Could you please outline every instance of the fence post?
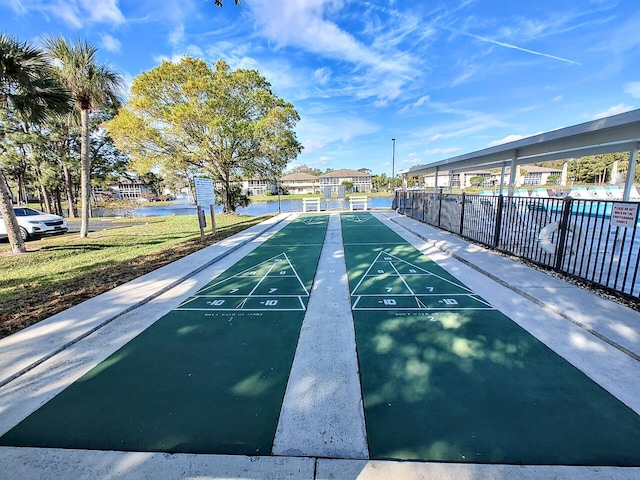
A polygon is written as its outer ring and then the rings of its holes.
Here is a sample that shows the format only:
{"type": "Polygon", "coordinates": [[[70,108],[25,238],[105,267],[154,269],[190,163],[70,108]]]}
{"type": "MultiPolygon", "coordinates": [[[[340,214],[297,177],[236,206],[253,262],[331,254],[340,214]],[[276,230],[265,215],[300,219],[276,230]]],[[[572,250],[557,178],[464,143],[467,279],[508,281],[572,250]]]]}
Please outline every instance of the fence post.
{"type": "Polygon", "coordinates": [[[463,233],[464,218],[465,212],[465,192],[463,191],[461,195],[461,199],[462,203],[461,208],[460,223],[459,234],[462,235],[463,233]]]}
{"type": "Polygon", "coordinates": [[[494,233],[494,248],[498,248],[499,245],[501,228],[503,208],[503,201],[504,197],[501,193],[498,197],[496,213],[494,233]]]}
{"type": "Polygon", "coordinates": [[[573,197],[568,196],[563,199],[563,207],[558,232],[558,242],[556,247],[555,264],[554,268],[561,271],[563,262],[565,251],[569,221],[572,209],[573,197]]]}
{"type": "Polygon", "coordinates": [[[427,195],[426,191],[421,192],[422,210],[422,222],[425,222],[427,206],[427,195]]]}
{"type": "Polygon", "coordinates": [[[437,194],[438,196],[438,204],[439,202],[438,211],[438,227],[442,226],[441,225],[441,221],[442,205],[442,199],[443,195],[441,191],[437,194]]]}
{"type": "Polygon", "coordinates": [[[416,199],[417,195],[415,194],[418,192],[411,192],[411,217],[413,218],[417,218],[416,215],[416,199]]]}

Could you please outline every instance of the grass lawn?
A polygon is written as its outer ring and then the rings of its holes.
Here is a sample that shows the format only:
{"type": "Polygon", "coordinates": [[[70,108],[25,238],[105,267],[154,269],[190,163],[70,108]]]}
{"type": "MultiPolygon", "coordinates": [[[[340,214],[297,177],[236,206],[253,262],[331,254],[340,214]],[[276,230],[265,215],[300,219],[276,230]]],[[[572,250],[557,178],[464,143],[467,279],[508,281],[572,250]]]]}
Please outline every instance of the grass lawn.
{"type": "MultiPolygon", "coordinates": [[[[260,217],[220,214],[215,216],[219,232],[213,237],[209,226],[206,232],[204,244],[200,242],[200,232],[196,218],[192,216],[180,216],[144,218],[136,218],[134,222],[142,224],[93,232],[86,238],[80,238],[79,234],[69,234],[33,240],[26,243],[28,254],[13,255],[10,246],[6,240],[0,243],[0,338],[20,330],[72,306],[165,265],[260,222],[268,217],[260,217]]],[[[118,227],[118,220],[113,220],[113,226],[118,227]]],[[[121,220],[130,223],[131,219],[121,220]]]]}

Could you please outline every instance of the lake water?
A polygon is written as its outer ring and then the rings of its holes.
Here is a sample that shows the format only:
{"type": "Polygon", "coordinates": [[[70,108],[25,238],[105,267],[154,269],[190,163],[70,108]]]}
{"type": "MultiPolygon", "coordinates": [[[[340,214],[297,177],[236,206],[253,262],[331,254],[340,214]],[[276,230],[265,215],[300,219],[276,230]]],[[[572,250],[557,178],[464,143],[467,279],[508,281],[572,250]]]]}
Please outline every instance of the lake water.
{"type": "MultiPolygon", "coordinates": [[[[180,204],[172,204],[148,206],[140,206],[135,208],[119,209],[113,209],[95,208],[92,213],[94,217],[146,217],[161,216],[184,215],[196,215],[197,206],[182,203],[180,204]]],[[[254,216],[258,216],[273,213],[278,213],[280,207],[280,212],[287,212],[302,211],[302,200],[283,200],[279,201],[259,202],[251,202],[249,206],[245,208],[238,207],[237,213],[254,216]]],[[[349,200],[331,200],[327,201],[323,200],[320,207],[324,210],[349,210],[349,200]]],[[[368,200],[369,208],[391,208],[391,197],[373,197],[368,200]]],[[[216,205],[214,209],[215,213],[221,213],[223,206],[216,205]]]]}

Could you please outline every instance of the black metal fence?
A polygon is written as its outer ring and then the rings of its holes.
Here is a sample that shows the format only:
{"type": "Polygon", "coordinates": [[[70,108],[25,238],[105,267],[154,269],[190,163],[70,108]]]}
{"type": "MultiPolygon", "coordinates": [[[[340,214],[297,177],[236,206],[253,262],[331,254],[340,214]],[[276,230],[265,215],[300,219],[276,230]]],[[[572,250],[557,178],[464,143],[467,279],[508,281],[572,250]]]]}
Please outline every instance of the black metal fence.
{"type": "Polygon", "coordinates": [[[638,225],[638,202],[628,202],[563,198],[547,198],[441,194],[424,191],[396,192],[393,206],[398,212],[482,244],[570,275],[636,299],[640,298],[638,271],[640,259],[640,233],[638,225]],[[611,222],[612,213],[617,222],[611,222]]]}

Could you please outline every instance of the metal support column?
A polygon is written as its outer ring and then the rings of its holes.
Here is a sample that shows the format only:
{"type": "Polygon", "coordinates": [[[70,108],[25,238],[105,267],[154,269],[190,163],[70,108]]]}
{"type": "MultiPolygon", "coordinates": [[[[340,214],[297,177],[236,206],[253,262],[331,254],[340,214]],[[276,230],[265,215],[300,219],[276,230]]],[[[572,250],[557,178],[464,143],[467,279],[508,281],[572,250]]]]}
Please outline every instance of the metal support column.
{"type": "Polygon", "coordinates": [[[518,172],[517,169],[519,168],[516,163],[519,155],[519,149],[514,149],[510,169],[510,174],[508,192],[508,196],[513,196],[515,189],[515,183],[518,176],[518,172]]]}
{"type": "Polygon", "coordinates": [[[625,184],[623,198],[625,201],[629,201],[630,197],[631,189],[633,187],[633,183],[635,174],[636,165],[638,158],[638,151],[640,147],[640,143],[635,143],[633,150],[630,151],[630,157],[628,169],[625,184]]]}

